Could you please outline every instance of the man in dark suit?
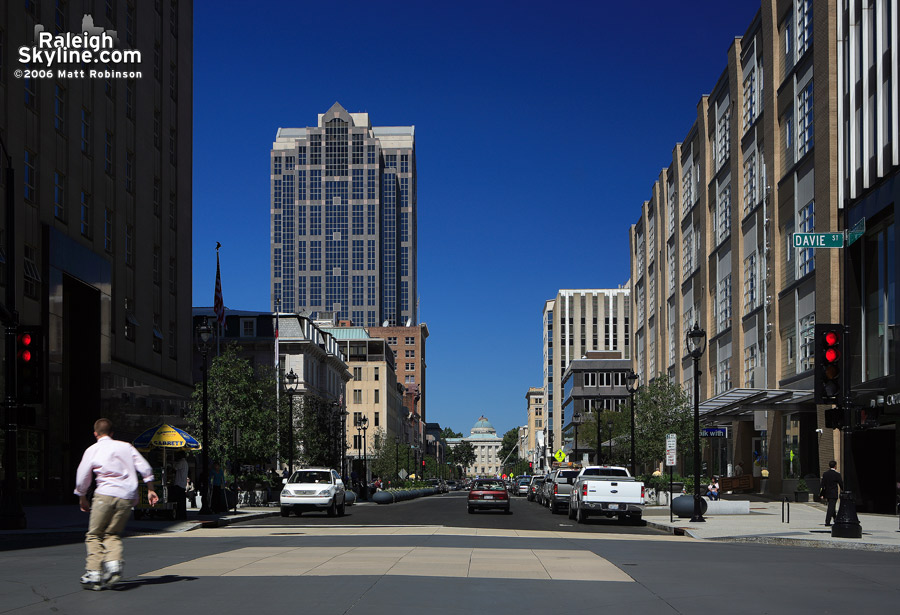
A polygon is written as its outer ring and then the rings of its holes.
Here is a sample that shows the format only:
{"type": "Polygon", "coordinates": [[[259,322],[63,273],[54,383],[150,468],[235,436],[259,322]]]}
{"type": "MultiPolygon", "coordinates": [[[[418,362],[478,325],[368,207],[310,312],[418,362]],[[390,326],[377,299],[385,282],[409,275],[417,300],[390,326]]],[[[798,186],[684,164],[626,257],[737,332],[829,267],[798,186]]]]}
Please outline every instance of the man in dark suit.
{"type": "Polygon", "coordinates": [[[836,517],[835,506],[841,490],[843,490],[843,484],[841,474],[835,470],[837,462],[833,460],[829,462],[829,469],[822,475],[820,498],[827,500],[827,508],[825,526],[831,526],[832,519],[836,517]]]}

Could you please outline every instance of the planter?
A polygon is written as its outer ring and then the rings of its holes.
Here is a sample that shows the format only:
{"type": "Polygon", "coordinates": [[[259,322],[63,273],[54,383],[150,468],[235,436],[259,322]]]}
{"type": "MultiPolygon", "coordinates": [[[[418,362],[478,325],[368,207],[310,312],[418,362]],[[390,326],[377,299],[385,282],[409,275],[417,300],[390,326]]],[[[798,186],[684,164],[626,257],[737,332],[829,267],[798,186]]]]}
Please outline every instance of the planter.
{"type": "Polygon", "coordinates": [[[810,492],[806,491],[795,491],[794,494],[795,502],[800,503],[805,502],[809,502],[809,498],[810,492]]]}
{"type": "MultiPolygon", "coordinates": [[[[673,513],[680,518],[689,518],[693,516],[694,508],[694,495],[684,495],[674,498],[672,506],[673,513]]],[[[701,514],[705,514],[708,507],[707,501],[702,497],[700,498],[701,506],[701,514]]]]}

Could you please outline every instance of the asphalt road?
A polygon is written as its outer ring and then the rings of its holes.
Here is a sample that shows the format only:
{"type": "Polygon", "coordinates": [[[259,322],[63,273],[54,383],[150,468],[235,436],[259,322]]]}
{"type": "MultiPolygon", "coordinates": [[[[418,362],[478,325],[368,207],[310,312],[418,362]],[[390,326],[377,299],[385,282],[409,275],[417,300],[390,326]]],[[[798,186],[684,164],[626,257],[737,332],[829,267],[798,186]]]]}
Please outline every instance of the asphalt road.
{"type": "Polygon", "coordinates": [[[293,612],[323,614],[392,614],[413,611],[449,615],[478,612],[560,614],[618,612],[647,613],[803,613],[896,612],[900,599],[900,558],[896,554],[708,542],[667,535],[645,527],[623,526],[598,520],[582,527],[521,498],[512,501],[513,514],[492,513],[466,514],[463,494],[455,493],[386,506],[368,504],[351,507],[343,519],[316,514],[257,520],[216,529],[126,539],[126,581],[116,590],[93,592],[81,590],[77,581],[83,568],[83,545],[64,545],[0,552],[0,613],[158,613],[168,611],[194,613],[293,612]]]}

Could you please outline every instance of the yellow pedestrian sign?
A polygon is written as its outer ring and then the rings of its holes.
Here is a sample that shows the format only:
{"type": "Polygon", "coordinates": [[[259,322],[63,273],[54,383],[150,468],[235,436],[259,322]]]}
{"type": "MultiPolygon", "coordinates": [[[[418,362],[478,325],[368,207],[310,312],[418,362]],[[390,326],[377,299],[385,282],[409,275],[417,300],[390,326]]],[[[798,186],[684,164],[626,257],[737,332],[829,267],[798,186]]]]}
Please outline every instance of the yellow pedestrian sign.
{"type": "Polygon", "coordinates": [[[565,460],[566,456],[562,449],[560,449],[554,454],[554,459],[555,457],[556,461],[561,463],[565,460]]]}

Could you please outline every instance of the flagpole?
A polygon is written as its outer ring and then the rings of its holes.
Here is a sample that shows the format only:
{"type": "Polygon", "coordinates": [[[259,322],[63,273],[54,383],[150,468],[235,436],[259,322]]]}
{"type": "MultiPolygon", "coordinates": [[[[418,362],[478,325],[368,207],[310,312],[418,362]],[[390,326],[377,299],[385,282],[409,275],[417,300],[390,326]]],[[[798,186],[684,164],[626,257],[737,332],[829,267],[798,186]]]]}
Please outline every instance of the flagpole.
{"type": "Polygon", "coordinates": [[[225,309],[221,283],[219,256],[219,250],[222,244],[217,241],[216,250],[217,268],[216,277],[214,299],[214,310],[216,317],[217,326],[216,331],[216,357],[220,356],[220,341],[224,330],[225,318],[225,309]]]}

